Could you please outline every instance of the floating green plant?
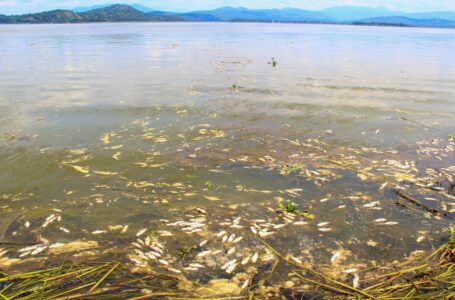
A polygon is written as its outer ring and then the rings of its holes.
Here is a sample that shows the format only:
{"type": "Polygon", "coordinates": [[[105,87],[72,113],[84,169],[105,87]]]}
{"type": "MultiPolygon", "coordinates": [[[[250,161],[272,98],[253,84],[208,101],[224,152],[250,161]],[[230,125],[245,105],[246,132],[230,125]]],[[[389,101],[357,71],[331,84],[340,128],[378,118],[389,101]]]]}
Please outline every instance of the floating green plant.
{"type": "Polygon", "coordinates": [[[276,67],[278,63],[274,57],[272,57],[270,62],[267,63],[270,64],[274,67],[276,67]]]}
{"type": "Polygon", "coordinates": [[[290,200],[286,200],[286,202],[285,204],[281,203],[279,204],[279,208],[289,213],[295,213],[298,206],[298,204],[290,200]]]}
{"type": "Polygon", "coordinates": [[[207,181],[203,184],[205,185],[207,189],[212,189],[214,185],[213,184],[212,182],[208,180],[209,181],[207,181]]]}
{"type": "Polygon", "coordinates": [[[298,166],[294,165],[287,165],[286,172],[289,176],[289,174],[294,174],[299,172],[300,170],[300,168],[298,166]]]}

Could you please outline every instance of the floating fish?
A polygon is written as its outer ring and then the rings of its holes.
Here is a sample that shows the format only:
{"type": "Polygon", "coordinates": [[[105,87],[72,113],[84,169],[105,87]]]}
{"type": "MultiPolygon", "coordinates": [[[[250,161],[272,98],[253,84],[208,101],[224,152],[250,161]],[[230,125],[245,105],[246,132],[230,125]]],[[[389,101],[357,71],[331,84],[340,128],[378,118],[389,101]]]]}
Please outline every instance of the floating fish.
{"type": "Polygon", "coordinates": [[[138,237],[143,235],[147,230],[146,228],[139,230],[136,235],[137,237],[138,235],[138,237]]]}
{"type": "Polygon", "coordinates": [[[251,259],[252,264],[253,263],[256,263],[259,257],[259,253],[257,252],[255,252],[251,259]]]}

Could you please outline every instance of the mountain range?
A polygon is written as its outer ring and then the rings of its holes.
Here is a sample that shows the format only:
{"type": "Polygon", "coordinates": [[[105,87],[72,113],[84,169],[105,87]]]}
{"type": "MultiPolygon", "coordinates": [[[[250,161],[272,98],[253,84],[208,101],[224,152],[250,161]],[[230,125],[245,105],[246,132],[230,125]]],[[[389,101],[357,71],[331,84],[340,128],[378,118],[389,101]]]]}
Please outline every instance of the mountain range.
{"type": "Polygon", "coordinates": [[[368,25],[408,26],[419,27],[440,27],[455,28],[455,12],[446,11],[419,13],[410,13],[390,10],[384,7],[363,7],[341,6],[332,7],[318,11],[313,11],[293,8],[273,9],[251,9],[240,7],[224,7],[212,10],[197,11],[182,13],[159,11],[137,4],[130,5],[114,4],[107,4],[88,7],[77,7],[70,10],[55,10],[38,13],[8,16],[0,14],[0,23],[6,24],[27,23],[74,23],[97,22],[182,22],[186,21],[199,22],[272,22],[295,23],[318,23],[341,24],[368,25]]]}

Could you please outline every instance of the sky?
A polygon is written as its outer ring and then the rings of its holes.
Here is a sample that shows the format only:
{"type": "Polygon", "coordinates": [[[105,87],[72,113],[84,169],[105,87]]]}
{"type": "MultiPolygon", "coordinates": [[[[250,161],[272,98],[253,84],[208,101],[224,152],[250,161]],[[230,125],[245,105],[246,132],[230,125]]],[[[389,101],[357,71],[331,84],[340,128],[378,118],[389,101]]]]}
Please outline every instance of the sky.
{"type": "Polygon", "coordinates": [[[393,10],[399,10],[407,12],[450,11],[455,11],[455,0],[163,0],[58,0],[0,0],[0,14],[19,14],[43,11],[55,9],[70,9],[76,7],[82,7],[108,3],[122,3],[129,4],[138,3],[157,10],[165,10],[183,12],[196,10],[211,9],[226,6],[240,6],[250,8],[275,8],[292,7],[313,10],[317,10],[332,6],[346,5],[355,6],[384,6],[393,10]]]}

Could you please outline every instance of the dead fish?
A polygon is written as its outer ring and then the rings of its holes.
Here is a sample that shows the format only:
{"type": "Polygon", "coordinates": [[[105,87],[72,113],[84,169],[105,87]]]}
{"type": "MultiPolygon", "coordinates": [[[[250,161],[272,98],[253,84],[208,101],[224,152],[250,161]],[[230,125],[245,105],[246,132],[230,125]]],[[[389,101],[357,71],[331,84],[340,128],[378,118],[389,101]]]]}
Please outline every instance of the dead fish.
{"type": "Polygon", "coordinates": [[[167,268],[167,270],[172,272],[180,274],[181,273],[182,273],[180,270],[172,268],[167,268]]]}
{"type": "Polygon", "coordinates": [[[353,276],[352,284],[354,288],[358,288],[359,286],[359,281],[360,279],[358,274],[354,273],[353,276]]]}
{"type": "Polygon", "coordinates": [[[238,259],[234,259],[230,261],[229,261],[222,266],[221,269],[224,270],[228,269],[231,266],[235,264],[236,264],[237,260],[238,259]]]}
{"type": "Polygon", "coordinates": [[[38,254],[42,252],[46,249],[47,249],[47,247],[45,244],[44,246],[40,246],[31,252],[32,257],[33,256],[38,254]]]}
{"type": "Polygon", "coordinates": [[[231,242],[234,244],[236,244],[240,242],[243,238],[241,235],[240,237],[238,237],[231,242]]]}
{"type": "Polygon", "coordinates": [[[208,240],[206,240],[202,241],[200,244],[199,242],[199,247],[201,247],[205,246],[208,242],[208,240]]]}
{"type": "Polygon", "coordinates": [[[389,221],[387,222],[386,222],[382,225],[397,225],[398,223],[399,222],[389,221]]]}
{"type": "Polygon", "coordinates": [[[347,274],[351,274],[358,271],[357,270],[356,268],[352,268],[352,269],[343,270],[342,273],[347,274]]]}
{"type": "Polygon", "coordinates": [[[173,232],[162,230],[161,230],[157,232],[161,235],[160,236],[164,237],[169,236],[175,236],[171,233],[173,232]]]}
{"type": "Polygon", "coordinates": [[[253,263],[256,263],[259,257],[259,253],[257,252],[255,252],[251,259],[252,264],[253,263]]]}
{"type": "Polygon", "coordinates": [[[226,233],[226,231],[222,230],[224,231],[221,231],[215,235],[218,237],[221,237],[225,235],[226,233]]]}
{"type": "Polygon", "coordinates": [[[368,207],[366,208],[373,207],[380,204],[380,203],[379,201],[375,201],[367,204],[364,204],[363,207],[368,207]]]}
{"type": "Polygon", "coordinates": [[[162,249],[166,248],[163,246],[165,245],[163,245],[160,243],[158,242],[153,243],[158,247],[162,249]]]}
{"type": "Polygon", "coordinates": [[[160,248],[154,245],[150,245],[150,247],[149,245],[150,249],[154,250],[154,251],[159,253],[163,253],[163,250],[160,248]]]}
{"type": "Polygon", "coordinates": [[[293,225],[300,226],[300,225],[304,225],[308,224],[308,222],[302,221],[297,221],[299,222],[294,222],[293,225]]]}
{"type": "Polygon", "coordinates": [[[138,259],[131,257],[129,257],[130,260],[134,262],[137,266],[144,267],[147,265],[142,261],[138,259]]]}
{"type": "Polygon", "coordinates": [[[250,228],[253,234],[257,234],[258,232],[256,228],[252,226],[250,228]]]}
{"type": "Polygon", "coordinates": [[[263,262],[267,262],[272,261],[276,259],[275,255],[271,253],[267,253],[261,256],[261,261],[263,262]]]}
{"type": "Polygon", "coordinates": [[[26,251],[28,252],[25,252],[19,255],[20,258],[30,255],[31,251],[26,251]]]}
{"type": "Polygon", "coordinates": [[[134,249],[134,252],[138,255],[142,257],[145,257],[146,259],[146,257],[145,253],[138,249],[134,249]]]}
{"type": "Polygon", "coordinates": [[[56,220],[57,218],[55,214],[51,214],[51,215],[47,217],[45,221],[42,225],[43,228],[47,227],[50,224],[56,220]]]}
{"type": "Polygon", "coordinates": [[[196,255],[198,257],[203,257],[208,255],[212,253],[212,251],[210,250],[205,251],[201,252],[196,255]]]}
{"type": "Polygon", "coordinates": [[[153,254],[155,257],[160,258],[163,256],[159,253],[154,251],[150,251],[149,253],[153,254]]]}
{"type": "Polygon", "coordinates": [[[232,225],[231,224],[230,228],[239,229],[245,228],[243,226],[236,224],[232,225]]]}
{"type": "Polygon", "coordinates": [[[341,253],[340,251],[336,251],[338,252],[334,253],[330,260],[333,264],[337,259],[338,258],[340,257],[341,253]]]}
{"type": "Polygon", "coordinates": [[[67,233],[71,232],[67,229],[63,227],[60,227],[59,229],[64,232],[67,233]]]}
{"type": "Polygon", "coordinates": [[[205,266],[201,264],[197,263],[192,263],[188,266],[195,268],[204,268],[205,266]]]}
{"type": "Polygon", "coordinates": [[[249,279],[246,279],[243,284],[242,283],[241,289],[246,289],[249,285],[249,281],[250,283],[249,279]]]}
{"type": "Polygon", "coordinates": [[[276,224],[278,225],[273,225],[273,228],[276,229],[280,229],[286,226],[286,224],[276,224]]]}
{"type": "Polygon", "coordinates": [[[332,230],[332,228],[319,228],[318,230],[322,232],[328,232],[332,230]]]}
{"type": "Polygon", "coordinates": [[[301,260],[297,258],[292,255],[290,257],[291,261],[292,260],[296,263],[301,265],[302,264],[303,264],[302,260],[301,260]]]}
{"type": "Polygon", "coordinates": [[[317,224],[318,227],[322,227],[327,225],[330,223],[328,222],[322,222],[317,224]]]}
{"type": "Polygon", "coordinates": [[[239,263],[235,263],[233,264],[226,269],[226,273],[230,274],[237,268],[238,264],[239,263]]]}
{"type": "Polygon", "coordinates": [[[129,226],[128,225],[124,225],[123,229],[122,229],[121,233],[126,233],[126,231],[127,231],[129,226]]]}
{"type": "Polygon", "coordinates": [[[235,234],[231,234],[228,239],[227,242],[230,243],[233,241],[236,235],[235,234]]]}
{"type": "Polygon", "coordinates": [[[246,265],[250,260],[251,256],[250,255],[246,256],[241,262],[241,265],[246,265]]]}
{"type": "Polygon", "coordinates": [[[169,262],[163,259],[159,259],[158,262],[163,265],[168,266],[169,264],[169,262]]]}
{"type": "Polygon", "coordinates": [[[138,237],[143,235],[147,230],[146,228],[139,230],[136,235],[138,237]]]}
{"type": "Polygon", "coordinates": [[[260,231],[259,232],[260,237],[266,237],[271,235],[275,233],[273,232],[269,232],[267,228],[265,229],[264,229],[260,231]]]}
{"type": "Polygon", "coordinates": [[[231,254],[235,253],[236,249],[236,247],[234,247],[230,248],[227,252],[227,255],[231,255],[231,254]]]}
{"type": "Polygon", "coordinates": [[[33,245],[35,246],[31,246],[23,248],[18,250],[18,252],[22,252],[20,253],[25,252],[32,251],[38,247],[40,246],[38,245],[33,245]]]}
{"type": "Polygon", "coordinates": [[[425,236],[419,236],[416,240],[417,243],[421,243],[425,238],[425,236]]]}
{"type": "Polygon", "coordinates": [[[207,214],[207,211],[205,209],[201,208],[196,208],[196,211],[205,215],[207,214]]]}
{"type": "Polygon", "coordinates": [[[106,232],[105,230],[95,230],[97,231],[93,231],[92,234],[95,235],[107,233],[106,232]]]}

